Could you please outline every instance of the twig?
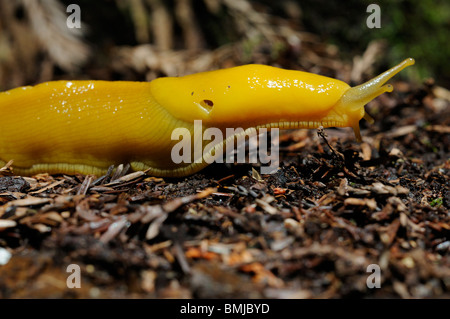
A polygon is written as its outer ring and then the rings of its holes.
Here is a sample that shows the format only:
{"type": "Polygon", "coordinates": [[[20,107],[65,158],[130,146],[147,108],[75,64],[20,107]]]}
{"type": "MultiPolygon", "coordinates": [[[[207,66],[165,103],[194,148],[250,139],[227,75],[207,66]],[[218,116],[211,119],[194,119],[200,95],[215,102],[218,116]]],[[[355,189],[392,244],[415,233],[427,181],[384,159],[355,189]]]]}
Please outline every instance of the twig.
{"type": "Polygon", "coordinates": [[[335,157],[343,161],[344,161],[345,158],[343,154],[335,150],[330,144],[327,139],[327,135],[324,130],[323,126],[320,126],[317,130],[317,132],[318,136],[322,138],[330,149],[335,157]]]}

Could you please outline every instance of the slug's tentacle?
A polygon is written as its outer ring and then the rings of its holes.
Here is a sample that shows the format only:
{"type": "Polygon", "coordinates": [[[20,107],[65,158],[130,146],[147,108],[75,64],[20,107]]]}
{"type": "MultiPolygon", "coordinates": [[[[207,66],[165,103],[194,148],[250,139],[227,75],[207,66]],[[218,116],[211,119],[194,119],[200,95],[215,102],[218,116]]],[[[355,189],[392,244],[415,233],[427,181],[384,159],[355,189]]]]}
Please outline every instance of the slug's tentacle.
{"type": "Polygon", "coordinates": [[[405,68],[414,64],[415,60],[412,58],[408,58],[403,61],[394,67],[388,70],[376,77],[360,85],[348,89],[342,96],[335,107],[335,111],[339,114],[346,114],[348,126],[352,126],[357,140],[361,143],[361,137],[359,127],[359,120],[364,117],[369,123],[373,123],[373,119],[369,116],[367,114],[364,109],[364,105],[383,93],[393,91],[393,86],[389,84],[383,85],[390,79],[405,68]]]}
{"type": "Polygon", "coordinates": [[[371,124],[374,124],[375,120],[367,113],[365,112],[364,116],[363,118],[371,124]]]}
{"type": "Polygon", "coordinates": [[[387,91],[391,91],[392,91],[392,87],[388,85],[389,86],[383,90],[387,90],[381,92],[379,91],[382,87],[387,81],[404,69],[409,66],[414,65],[415,61],[413,58],[408,58],[403,61],[397,65],[388,70],[374,78],[362,84],[355,87],[348,91],[344,94],[343,98],[348,98],[351,96],[355,96],[359,95],[359,98],[362,99],[367,96],[374,94],[377,96],[387,91]],[[379,92],[381,93],[376,94],[376,93],[379,92]]]}

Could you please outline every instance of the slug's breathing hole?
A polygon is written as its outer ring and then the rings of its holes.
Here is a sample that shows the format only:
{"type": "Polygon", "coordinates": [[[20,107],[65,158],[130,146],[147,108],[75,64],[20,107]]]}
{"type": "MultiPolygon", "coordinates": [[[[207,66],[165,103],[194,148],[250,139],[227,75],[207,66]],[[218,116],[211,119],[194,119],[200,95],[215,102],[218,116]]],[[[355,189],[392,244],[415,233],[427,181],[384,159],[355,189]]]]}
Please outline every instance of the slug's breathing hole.
{"type": "Polygon", "coordinates": [[[211,111],[214,104],[213,101],[205,99],[201,101],[200,100],[200,104],[206,111],[210,112],[211,111]]]}
{"type": "Polygon", "coordinates": [[[201,101],[202,106],[206,106],[211,107],[214,105],[213,101],[209,100],[205,100],[201,101]]]}

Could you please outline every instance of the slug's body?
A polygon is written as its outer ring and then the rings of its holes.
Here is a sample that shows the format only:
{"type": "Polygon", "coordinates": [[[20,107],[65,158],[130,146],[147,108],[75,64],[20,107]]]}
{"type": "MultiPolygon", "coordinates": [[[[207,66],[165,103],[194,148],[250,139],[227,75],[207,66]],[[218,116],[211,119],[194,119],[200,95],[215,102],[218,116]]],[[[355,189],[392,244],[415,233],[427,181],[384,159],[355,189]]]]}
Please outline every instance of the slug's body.
{"type": "Polygon", "coordinates": [[[293,128],[352,127],[359,141],[359,120],[365,116],[364,105],[377,96],[393,88],[389,85],[382,86],[389,79],[408,65],[414,64],[414,59],[408,59],[363,85],[352,88],[342,81],[305,72],[284,70],[262,65],[250,65],[174,78],[160,78],[150,82],[64,81],[49,82],[30,87],[23,87],[0,93],[0,165],[13,159],[15,173],[28,175],[41,172],[73,174],[78,173],[101,175],[111,166],[129,162],[134,170],[149,169],[150,174],[161,176],[180,176],[192,174],[206,166],[205,162],[175,164],[171,159],[172,148],[178,141],[172,140],[172,132],[177,128],[185,128],[194,133],[194,120],[202,120],[203,128],[214,127],[224,131],[228,128],[251,129],[265,127],[293,128]]]}

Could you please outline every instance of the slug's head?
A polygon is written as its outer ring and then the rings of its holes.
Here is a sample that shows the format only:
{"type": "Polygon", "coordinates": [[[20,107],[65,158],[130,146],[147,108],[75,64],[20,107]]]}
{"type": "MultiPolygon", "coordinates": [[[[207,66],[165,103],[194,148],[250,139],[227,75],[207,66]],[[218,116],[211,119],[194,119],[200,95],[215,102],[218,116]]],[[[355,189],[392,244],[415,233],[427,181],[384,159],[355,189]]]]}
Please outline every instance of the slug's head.
{"type": "Polygon", "coordinates": [[[385,83],[395,75],[405,68],[414,64],[415,62],[413,58],[407,58],[399,64],[385,72],[363,84],[349,89],[345,92],[338,102],[335,107],[336,113],[345,114],[348,118],[348,124],[353,128],[357,141],[362,142],[359,126],[359,119],[364,118],[372,124],[374,120],[365,112],[364,105],[385,92],[392,92],[393,88],[390,84],[385,85],[385,83]]]}

